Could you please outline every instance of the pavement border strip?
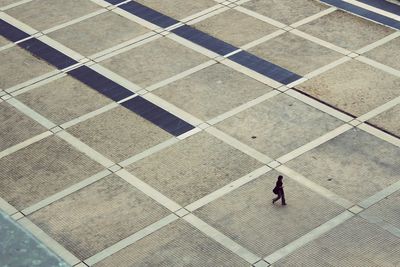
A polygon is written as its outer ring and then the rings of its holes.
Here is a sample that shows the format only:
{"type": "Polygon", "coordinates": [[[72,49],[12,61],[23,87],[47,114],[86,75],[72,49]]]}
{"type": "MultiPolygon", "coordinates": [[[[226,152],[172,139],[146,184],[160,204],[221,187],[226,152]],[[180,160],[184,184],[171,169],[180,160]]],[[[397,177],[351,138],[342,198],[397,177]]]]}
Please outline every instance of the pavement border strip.
{"type": "Polygon", "coordinates": [[[373,195],[365,199],[358,203],[359,206],[365,209],[366,209],[382,200],[383,199],[400,190],[400,181],[397,182],[387,187],[373,195]]]}
{"type": "Polygon", "coordinates": [[[385,10],[385,11],[399,15],[400,15],[400,9],[399,5],[394,4],[388,1],[374,0],[358,0],[358,2],[360,2],[368,4],[370,6],[376,7],[380,9],[381,10],[385,10]]]}
{"type": "Polygon", "coordinates": [[[185,216],[184,215],[183,219],[211,238],[219,243],[246,261],[252,264],[262,259],[257,256],[236,242],[208,224],[199,218],[192,214],[189,214],[185,216]]]}
{"type": "MultiPolygon", "coordinates": [[[[305,79],[311,79],[334,68],[338,66],[351,60],[351,58],[346,56],[342,57],[337,60],[330,63],[315,70],[305,75],[304,76],[305,79]]],[[[296,85],[300,84],[301,83],[297,83],[296,85]]],[[[304,79],[303,83],[305,81],[304,79]]]]}
{"type": "Polygon", "coordinates": [[[363,123],[359,125],[356,127],[368,133],[373,135],[378,138],[387,142],[390,143],[395,146],[400,147],[400,139],[381,130],[366,123],[363,123]]]}
{"type": "Polygon", "coordinates": [[[61,73],[63,73],[59,70],[55,69],[55,70],[49,72],[21,83],[8,88],[3,91],[6,91],[8,93],[12,93],[16,91],[20,90],[33,85],[35,84],[46,80],[61,73]]]}
{"type": "Polygon", "coordinates": [[[364,213],[360,213],[360,217],[366,220],[370,223],[376,225],[382,229],[386,230],[387,231],[393,235],[399,238],[400,238],[400,229],[391,224],[379,217],[368,215],[364,213]]]}
{"type": "Polygon", "coordinates": [[[295,28],[299,27],[312,21],[329,14],[337,10],[337,8],[335,7],[330,7],[320,12],[303,19],[294,23],[289,25],[290,27],[295,28]]]}
{"type": "Polygon", "coordinates": [[[355,215],[347,210],[342,213],[328,221],[315,228],[306,234],[282,248],[276,251],[264,258],[264,260],[271,264],[275,263],[286,256],[303,246],[316,239],[341,224],[345,222],[355,215]]]}
{"type": "Polygon", "coordinates": [[[81,62],[80,61],[85,59],[86,57],[71,49],[62,44],[46,35],[42,35],[42,36],[35,38],[47,45],[62,53],[67,56],[71,58],[77,62],[81,62]]]}
{"type": "MultiPolygon", "coordinates": [[[[39,32],[39,31],[20,21],[11,16],[6,13],[2,12],[0,12],[0,19],[4,20],[6,22],[11,25],[19,31],[21,31],[28,35],[33,35],[39,32]]],[[[27,38],[29,37],[24,37],[27,38]]]]}
{"type": "Polygon", "coordinates": [[[90,266],[91,266],[118,252],[119,251],[129,246],[151,234],[177,220],[179,217],[174,214],[170,214],[162,219],[142,229],[128,237],[120,241],[98,253],[83,261],[90,266]]]}
{"type": "Polygon", "coordinates": [[[219,56],[220,55],[216,53],[186,39],[172,32],[166,36],[168,38],[182,45],[195,51],[208,57],[211,59],[215,58],[219,56]]]}
{"type": "Polygon", "coordinates": [[[207,19],[220,14],[228,10],[230,10],[230,8],[221,4],[217,4],[218,8],[215,8],[208,12],[205,12],[203,16],[199,16],[193,17],[192,19],[180,20],[184,22],[186,21],[186,25],[192,25],[207,19]]]}
{"type": "Polygon", "coordinates": [[[361,54],[365,53],[373,49],[383,45],[387,43],[392,40],[396,39],[396,38],[400,37],[400,31],[397,31],[375,42],[365,46],[355,51],[356,53],[361,54]]]}
{"type": "Polygon", "coordinates": [[[45,79],[32,84],[25,87],[21,89],[14,91],[9,94],[14,97],[27,92],[34,89],[42,86],[59,79],[66,76],[66,73],[60,72],[56,72],[58,73],[45,79]]]}
{"type": "Polygon", "coordinates": [[[383,64],[366,57],[362,56],[358,56],[358,57],[354,59],[357,60],[361,62],[369,65],[376,68],[381,70],[387,73],[391,74],[395,76],[400,77],[400,70],[395,69],[383,64]]]}
{"type": "Polygon", "coordinates": [[[253,11],[252,11],[241,6],[238,6],[234,8],[234,9],[252,17],[265,22],[274,26],[281,29],[289,25],[287,25],[270,18],[253,11]]]}
{"type": "Polygon", "coordinates": [[[33,1],[31,0],[21,0],[21,1],[14,3],[4,6],[2,6],[0,7],[0,11],[4,11],[8,9],[10,9],[17,6],[33,1]]]}
{"type": "Polygon", "coordinates": [[[363,122],[367,121],[376,116],[396,106],[400,104],[400,96],[399,96],[380,106],[368,112],[357,118],[359,121],[363,122]]]}
{"type": "Polygon", "coordinates": [[[269,34],[251,42],[244,45],[240,46],[240,49],[245,50],[247,50],[258,45],[275,38],[276,37],[285,33],[287,32],[281,29],[279,29],[269,34]]]}
{"type": "Polygon", "coordinates": [[[6,213],[6,214],[10,216],[18,212],[18,210],[10,204],[7,201],[0,197],[0,209],[6,213]]]}
{"type": "MultiPolygon", "coordinates": [[[[400,22],[400,9],[397,5],[389,3],[390,2],[384,1],[379,1],[386,4],[390,4],[396,7],[397,7],[399,13],[398,14],[394,13],[397,11],[393,8],[391,10],[395,12],[391,12],[381,8],[378,8],[370,4],[374,4],[377,2],[368,0],[369,1],[361,1],[347,0],[343,0],[346,2],[364,9],[384,16],[395,20],[399,20],[400,22]]],[[[387,6],[381,6],[384,7],[389,7],[387,6]]]]}

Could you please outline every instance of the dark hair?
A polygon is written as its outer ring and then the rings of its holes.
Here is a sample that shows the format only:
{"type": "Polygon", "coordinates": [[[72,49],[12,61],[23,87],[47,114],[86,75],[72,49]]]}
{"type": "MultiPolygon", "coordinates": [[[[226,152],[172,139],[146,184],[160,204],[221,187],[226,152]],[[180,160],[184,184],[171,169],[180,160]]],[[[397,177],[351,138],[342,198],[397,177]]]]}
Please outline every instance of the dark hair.
{"type": "Polygon", "coordinates": [[[284,176],[280,175],[278,177],[279,180],[283,179],[283,177],[284,176]]]}

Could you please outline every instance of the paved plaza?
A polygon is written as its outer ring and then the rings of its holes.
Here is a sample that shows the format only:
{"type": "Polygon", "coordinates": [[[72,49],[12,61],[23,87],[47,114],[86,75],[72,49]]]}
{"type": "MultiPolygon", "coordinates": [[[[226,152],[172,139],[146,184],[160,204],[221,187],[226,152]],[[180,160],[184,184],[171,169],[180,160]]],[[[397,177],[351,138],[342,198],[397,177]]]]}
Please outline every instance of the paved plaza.
{"type": "Polygon", "coordinates": [[[95,267],[217,266],[276,267],[280,266],[400,267],[400,1],[390,0],[62,0],[0,0],[0,250],[0,267],[60,266],[95,267]],[[272,204],[273,190],[278,175],[283,175],[287,205],[272,204]]]}

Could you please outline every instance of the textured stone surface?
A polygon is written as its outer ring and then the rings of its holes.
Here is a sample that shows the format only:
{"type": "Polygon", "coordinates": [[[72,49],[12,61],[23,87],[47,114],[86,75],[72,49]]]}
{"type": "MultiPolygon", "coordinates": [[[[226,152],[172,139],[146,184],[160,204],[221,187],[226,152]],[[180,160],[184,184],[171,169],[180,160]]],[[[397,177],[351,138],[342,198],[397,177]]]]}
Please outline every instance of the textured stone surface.
{"type": "Polygon", "coordinates": [[[301,248],[282,260],[273,265],[279,267],[316,266],[366,267],[397,266],[399,262],[400,246],[399,239],[388,232],[358,217],[356,217],[335,228],[331,231],[301,248]]]}
{"type": "Polygon", "coordinates": [[[68,76],[66,76],[39,87],[17,96],[17,99],[24,103],[35,111],[49,119],[56,124],[61,124],[85,114],[98,109],[113,102],[84,84],[68,76]]]}
{"type": "Polygon", "coordinates": [[[111,175],[44,208],[30,215],[29,218],[43,230],[57,241],[82,260],[87,258],[156,221],[168,214],[168,210],[157,204],[151,199],[139,191],[134,187],[115,175],[111,175]]]}
{"type": "Polygon", "coordinates": [[[148,29],[113,12],[106,12],[67,27],[56,31],[49,34],[50,37],[70,48],[84,55],[88,56],[124,42],[136,37],[149,31],[148,29]]]}
{"type": "Polygon", "coordinates": [[[365,56],[372,59],[389,66],[396,69],[400,71],[400,53],[394,52],[399,50],[400,44],[400,37],[398,37],[393,40],[390,41],[385,44],[382,45],[363,54],[365,56]]]}
{"type": "Polygon", "coordinates": [[[360,116],[389,101],[398,96],[399,96],[400,78],[366,64],[360,62],[355,60],[351,60],[336,67],[301,84],[295,87],[298,89],[339,109],[352,114],[356,116],[360,116]]]}
{"type": "Polygon", "coordinates": [[[34,78],[47,73],[55,69],[43,61],[38,59],[27,52],[18,46],[14,46],[14,47],[0,51],[0,62],[2,62],[0,65],[0,89],[5,89],[27,81],[34,78]]]}
{"type": "Polygon", "coordinates": [[[45,128],[30,118],[23,114],[11,105],[6,102],[1,102],[0,105],[0,152],[12,146],[17,144],[46,131],[46,128],[45,128]]]}
{"type": "Polygon", "coordinates": [[[35,238],[27,231],[9,217],[4,214],[0,210],[0,234],[1,238],[0,247],[0,254],[1,266],[6,267],[6,266],[27,267],[37,266],[56,267],[68,267],[68,265],[35,238]]]}
{"type": "Polygon", "coordinates": [[[157,266],[197,266],[201,267],[206,266],[224,266],[229,267],[238,266],[248,266],[246,262],[187,223],[181,219],[166,226],[160,230],[140,240],[134,244],[122,250],[94,266],[99,267],[117,266],[121,267],[140,266],[146,266],[150,267],[157,266]]]}
{"type": "Polygon", "coordinates": [[[70,0],[66,1],[62,0],[35,0],[15,7],[6,11],[6,13],[25,23],[38,30],[45,30],[57,25],[64,23],[100,9],[100,6],[90,1],[74,0],[70,0]]]}
{"type": "Polygon", "coordinates": [[[342,124],[342,122],[330,116],[287,95],[281,94],[265,101],[257,105],[223,121],[215,126],[219,129],[229,134],[244,143],[273,158],[277,158],[305,144],[334,129],[342,124]]]}
{"type": "Polygon", "coordinates": [[[314,36],[344,48],[354,51],[374,42],[394,32],[394,30],[365,19],[355,16],[343,11],[337,10],[327,15],[312,21],[309,23],[299,27],[299,29],[314,36]]]}
{"type": "Polygon", "coordinates": [[[170,198],[182,205],[186,205],[249,173],[257,168],[263,165],[259,162],[204,132],[190,137],[181,142],[150,156],[127,167],[128,171],[152,186],[170,198]]]}
{"type": "Polygon", "coordinates": [[[0,159],[0,196],[11,204],[19,209],[26,208],[45,198],[50,196],[80,181],[93,175],[102,170],[102,166],[91,160],[57,137],[52,136],[33,144],[12,154],[0,159]]]}
{"type": "Polygon", "coordinates": [[[271,192],[275,185],[276,179],[279,173],[274,171],[266,174],[230,193],[205,206],[194,212],[198,216],[240,244],[261,257],[265,257],[280,248],[293,241],[342,212],[342,208],[288,178],[283,180],[287,206],[281,206],[278,202],[272,205],[271,200],[275,195],[271,192]]]}
{"type": "Polygon", "coordinates": [[[163,37],[140,46],[101,62],[101,64],[120,75],[140,86],[145,87],[168,78],[195,66],[207,61],[208,58],[167,38],[163,37]],[[135,61],[135,65],[131,63],[135,61]]]}
{"type": "Polygon", "coordinates": [[[400,105],[398,105],[376,116],[368,121],[368,122],[381,128],[399,137],[400,137],[400,105]]]}
{"type": "Polygon", "coordinates": [[[231,9],[201,21],[192,26],[196,28],[228,43],[237,46],[241,46],[255,40],[267,35],[278,29],[275,27],[267,23],[240,12],[233,9],[231,9]]]}
{"type": "Polygon", "coordinates": [[[262,95],[272,90],[272,88],[250,78],[243,74],[221,64],[215,64],[193,74],[154,91],[155,94],[188,112],[203,120],[209,120],[236,107],[262,95]]]}
{"type": "Polygon", "coordinates": [[[10,41],[9,41],[5,38],[1,36],[0,37],[0,46],[2,46],[10,43],[10,41]]]}
{"type": "Polygon", "coordinates": [[[19,0],[0,0],[0,7],[6,6],[12,4],[19,2],[21,1],[19,0]]]}
{"type": "Polygon", "coordinates": [[[343,55],[298,36],[288,32],[281,35],[250,49],[249,52],[258,56],[277,65],[296,73],[300,75],[304,75],[328,64],[344,56],[343,55]]]}
{"type": "Polygon", "coordinates": [[[287,163],[288,167],[292,168],[309,179],[321,185],[339,195],[351,201],[356,202],[360,201],[380,191],[386,187],[400,180],[400,148],[399,148],[360,130],[352,129],[312,150],[287,163]]]}

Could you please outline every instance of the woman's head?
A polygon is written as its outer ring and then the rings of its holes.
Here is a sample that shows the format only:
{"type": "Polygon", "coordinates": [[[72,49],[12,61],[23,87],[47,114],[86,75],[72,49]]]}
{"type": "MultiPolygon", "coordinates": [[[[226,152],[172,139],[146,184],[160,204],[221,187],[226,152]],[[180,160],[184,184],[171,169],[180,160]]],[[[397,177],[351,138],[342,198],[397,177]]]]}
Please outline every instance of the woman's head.
{"type": "Polygon", "coordinates": [[[283,178],[282,174],[281,176],[280,174],[278,177],[278,180],[282,180],[283,178]]]}

